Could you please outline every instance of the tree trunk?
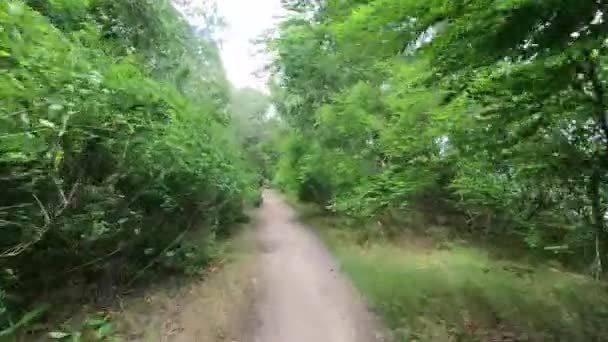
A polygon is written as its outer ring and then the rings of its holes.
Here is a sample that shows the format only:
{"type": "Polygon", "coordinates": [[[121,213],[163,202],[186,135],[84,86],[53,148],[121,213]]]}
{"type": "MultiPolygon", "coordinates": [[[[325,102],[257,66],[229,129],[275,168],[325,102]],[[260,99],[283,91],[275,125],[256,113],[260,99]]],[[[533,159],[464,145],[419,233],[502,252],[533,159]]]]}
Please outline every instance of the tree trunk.
{"type": "Polygon", "coordinates": [[[602,266],[602,254],[603,252],[601,247],[604,240],[604,211],[601,204],[600,191],[601,178],[600,169],[596,167],[593,171],[590,181],[589,195],[591,200],[592,212],[592,223],[594,228],[595,248],[595,259],[592,268],[595,278],[599,280],[603,271],[602,266]]]}
{"type": "Polygon", "coordinates": [[[589,186],[589,195],[592,207],[592,222],[594,229],[595,251],[595,258],[593,270],[595,276],[598,281],[603,271],[602,268],[603,247],[605,244],[605,208],[602,206],[601,193],[602,180],[604,171],[608,166],[608,110],[605,97],[606,92],[603,84],[599,77],[599,66],[591,55],[591,51],[587,51],[586,62],[587,65],[585,74],[590,82],[593,95],[592,100],[593,116],[599,127],[604,139],[602,148],[594,158],[592,173],[589,186]]]}

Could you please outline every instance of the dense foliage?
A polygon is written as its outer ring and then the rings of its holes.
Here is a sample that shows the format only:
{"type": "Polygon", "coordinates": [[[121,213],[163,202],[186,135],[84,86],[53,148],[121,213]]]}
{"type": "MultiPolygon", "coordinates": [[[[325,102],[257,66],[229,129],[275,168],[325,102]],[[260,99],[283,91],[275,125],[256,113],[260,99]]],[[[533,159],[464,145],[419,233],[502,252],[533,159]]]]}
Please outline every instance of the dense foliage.
{"type": "Polygon", "coordinates": [[[451,218],[452,226],[458,221],[473,233],[516,239],[539,251],[555,253],[575,265],[599,276],[608,245],[605,223],[607,198],[608,144],[607,93],[608,43],[605,39],[607,5],[602,1],[547,1],[355,0],[318,2],[284,1],[292,13],[268,42],[274,54],[274,103],[282,119],[292,128],[283,142],[276,181],[281,187],[338,212],[383,223],[402,217],[410,210],[424,208],[451,218]]]}
{"type": "Polygon", "coordinates": [[[276,117],[272,116],[270,102],[268,96],[258,90],[251,88],[233,89],[231,96],[229,110],[233,117],[235,131],[235,135],[238,136],[246,157],[249,161],[256,169],[260,177],[259,183],[272,178],[273,168],[277,158],[276,149],[272,148],[273,138],[276,133],[279,124],[276,117]]]}
{"type": "Polygon", "coordinates": [[[192,29],[167,0],[27,0],[0,1],[0,215],[0,328],[15,322],[38,296],[59,287],[84,290],[75,296],[98,300],[102,305],[120,285],[133,283],[144,271],[162,266],[177,270],[204,265],[213,252],[214,236],[228,233],[231,224],[242,219],[244,199],[255,199],[258,184],[254,168],[244,155],[239,141],[235,138],[228,109],[230,94],[215,42],[207,35],[192,29]],[[205,246],[194,246],[182,240],[193,227],[198,228],[205,241],[205,246]]]}

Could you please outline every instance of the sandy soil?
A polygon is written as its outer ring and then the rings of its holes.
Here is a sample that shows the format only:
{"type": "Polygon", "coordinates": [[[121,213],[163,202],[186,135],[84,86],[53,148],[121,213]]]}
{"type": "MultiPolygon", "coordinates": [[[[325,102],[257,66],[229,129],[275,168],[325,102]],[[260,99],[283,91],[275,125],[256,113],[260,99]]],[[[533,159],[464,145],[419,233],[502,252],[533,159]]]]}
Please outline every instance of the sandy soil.
{"type": "Polygon", "coordinates": [[[256,289],[255,308],[251,318],[250,330],[244,337],[243,342],[365,342],[384,341],[376,320],[368,311],[362,299],[340,272],[335,261],[315,234],[297,221],[297,216],[293,209],[286,204],[277,193],[267,190],[264,194],[264,204],[257,214],[257,236],[260,246],[258,276],[254,281],[256,289]]]}

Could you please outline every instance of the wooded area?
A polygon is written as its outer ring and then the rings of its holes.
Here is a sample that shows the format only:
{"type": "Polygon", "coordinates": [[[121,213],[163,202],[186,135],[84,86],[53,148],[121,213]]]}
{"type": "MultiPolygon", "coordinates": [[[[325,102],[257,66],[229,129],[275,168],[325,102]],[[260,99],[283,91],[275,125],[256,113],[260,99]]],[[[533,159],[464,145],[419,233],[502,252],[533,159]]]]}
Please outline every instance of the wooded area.
{"type": "Polygon", "coordinates": [[[430,209],[435,217],[442,214],[454,225],[476,234],[521,242],[540,253],[555,256],[579,270],[600,276],[608,245],[606,222],[608,149],[607,78],[606,4],[601,1],[454,1],[365,0],[359,1],[285,1],[292,13],[268,43],[275,55],[272,69],[275,75],[274,102],[286,125],[276,180],[280,187],[299,194],[300,199],[316,202],[335,212],[361,220],[379,221],[386,226],[415,209],[430,209]]]}
{"type": "Polygon", "coordinates": [[[261,204],[260,188],[266,183],[321,208],[333,227],[324,233],[348,274],[393,331],[409,327],[402,340],[441,340],[433,336],[438,329],[448,341],[483,340],[481,334],[517,332],[522,340],[602,341],[608,337],[605,321],[608,304],[603,277],[607,269],[608,147],[608,5],[603,1],[545,0],[349,0],[282,0],[287,16],[262,40],[272,58],[268,66],[270,96],[251,88],[235,89],[226,78],[216,31],[222,22],[213,11],[195,14],[205,26],[192,27],[180,12],[189,0],[8,0],[0,3],[0,291],[0,339],[41,317],[53,304],[84,300],[105,308],[121,290],[165,274],[197,274],[221,253],[221,244],[237,223],[246,221],[245,208],[261,204]],[[422,256],[392,243],[396,240],[440,233],[447,242],[422,256]],[[533,255],[552,267],[524,268],[489,257],[489,251],[506,248],[515,254],[533,255]],[[460,237],[485,244],[485,251],[449,244],[460,237]],[[404,286],[414,279],[423,286],[404,286]]]}
{"type": "Polygon", "coordinates": [[[232,90],[225,77],[217,45],[209,31],[192,28],[168,0],[149,1],[79,0],[28,0],[0,2],[0,209],[0,335],[11,334],[12,329],[43,311],[35,305],[41,298],[64,304],[74,297],[96,302],[101,307],[108,305],[120,288],[134,284],[151,270],[194,273],[217,253],[216,239],[229,233],[232,224],[244,219],[243,206],[259,201],[257,170],[237,138],[228,109],[232,90]],[[204,239],[190,244],[184,237],[195,229],[204,239]],[[63,298],[59,289],[72,290],[71,298],[63,298]]]}
{"type": "Polygon", "coordinates": [[[600,280],[605,273],[608,238],[606,227],[608,196],[608,22],[608,5],[603,1],[546,0],[472,1],[434,0],[386,0],[310,1],[284,0],[290,14],[266,40],[272,54],[272,100],[282,120],[276,144],[279,157],[274,181],[278,188],[325,209],[327,217],[311,221],[311,225],[325,227],[323,233],[346,272],[399,341],[600,341],[608,338],[605,328],[606,295],[603,281],[594,285],[570,271],[600,280]]]}

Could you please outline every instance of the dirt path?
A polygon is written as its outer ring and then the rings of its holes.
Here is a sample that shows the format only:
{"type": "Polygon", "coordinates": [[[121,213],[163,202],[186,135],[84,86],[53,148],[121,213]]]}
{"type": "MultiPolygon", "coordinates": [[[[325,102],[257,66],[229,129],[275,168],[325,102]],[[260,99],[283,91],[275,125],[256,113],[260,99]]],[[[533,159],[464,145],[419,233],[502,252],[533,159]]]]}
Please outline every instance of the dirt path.
{"type": "Polygon", "coordinates": [[[178,286],[160,285],[156,288],[152,288],[144,295],[135,296],[125,301],[119,320],[119,330],[126,341],[141,342],[155,341],[164,342],[380,342],[384,340],[378,329],[379,325],[367,309],[364,302],[341,273],[332,257],[314,233],[299,223],[296,212],[283,201],[279,195],[271,191],[265,191],[263,206],[255,211],[253,224],[257,229],[245,229],[237,236],[232,239],[227,261],[225,266],[199,280],[190,281],[178,286]]]}
{"type": "Polygon", "coordinates": [[[252,308],[255,288],[252,280],[257,276],[256,266],[257,246],[253,229],[245,228],[232,238],[226,252],[226,261],[223,266],[199,279],[178,278],[175,282],[168,281],[151,287],[143,294],[139,294],[124,299],[117,317],[119,335],[123,340],[131,342],[224,342],[245,341],[243,335],[252,308]]]}
{"type": "Polygon", "coordinates": [[[339,271],[336,263],[315,234],[297,222],[296,213],[274,192],[267,190],[264,194],[264,204],[257,214],[257,236],[260,246],[258,276],[255,282],[257,295],[251,332],[245,335],[245,342],[367,342],[384,341],[373,317],[368,311],[363,301],[350,284],[339,271]]]}

